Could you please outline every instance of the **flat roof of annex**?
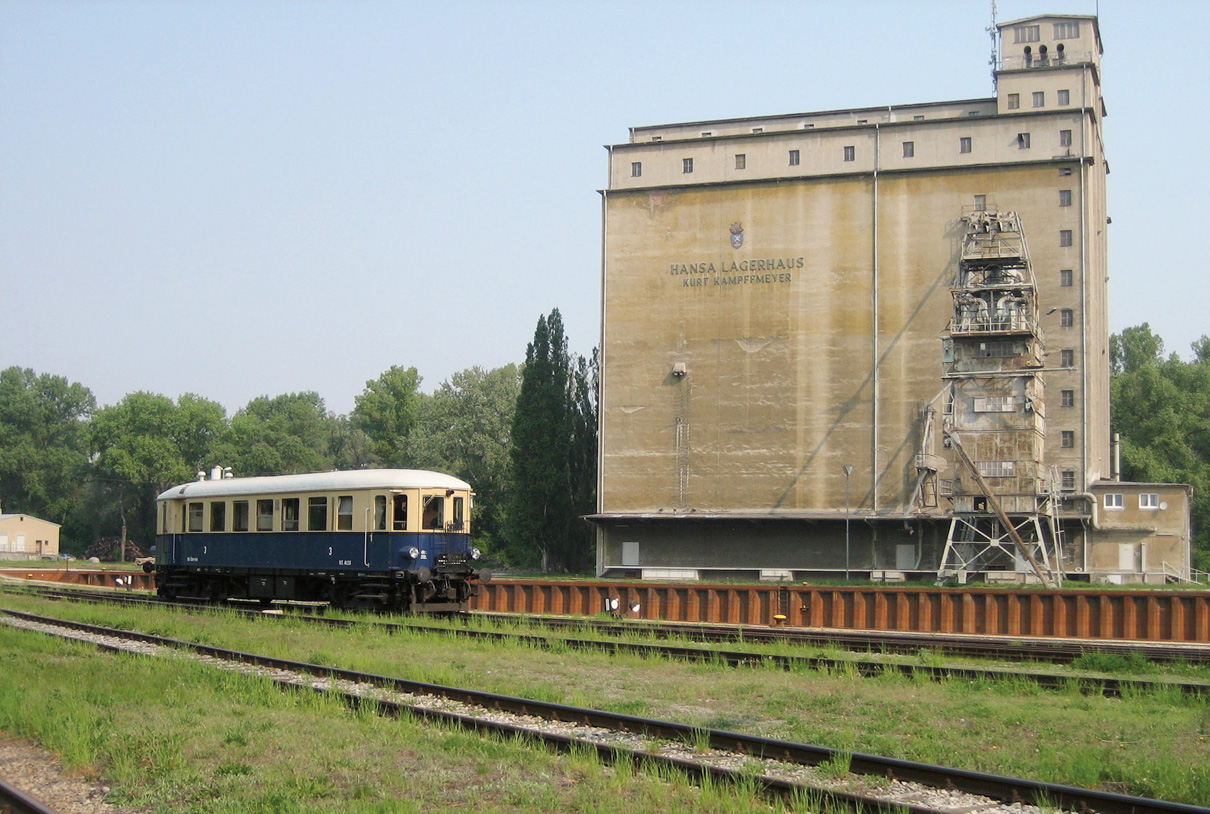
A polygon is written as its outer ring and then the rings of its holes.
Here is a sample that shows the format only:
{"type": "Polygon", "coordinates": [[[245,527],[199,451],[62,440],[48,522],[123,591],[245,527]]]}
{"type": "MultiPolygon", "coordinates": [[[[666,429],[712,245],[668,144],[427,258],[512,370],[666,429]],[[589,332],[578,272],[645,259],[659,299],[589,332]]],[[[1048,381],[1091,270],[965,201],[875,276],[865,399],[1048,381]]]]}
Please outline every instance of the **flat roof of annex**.
{"type": "Polygon", "coordinates": [[[922,120],[941,120],[977,116],[994,116],[997,111],[997,99],[989,98],[846,109],[815,112],[734,118],[633,127],[629,128],[629,144],[722,137],[766,135],[772,133],[843,127],[864,127],[873,123],[918,122],[922,120]]]}

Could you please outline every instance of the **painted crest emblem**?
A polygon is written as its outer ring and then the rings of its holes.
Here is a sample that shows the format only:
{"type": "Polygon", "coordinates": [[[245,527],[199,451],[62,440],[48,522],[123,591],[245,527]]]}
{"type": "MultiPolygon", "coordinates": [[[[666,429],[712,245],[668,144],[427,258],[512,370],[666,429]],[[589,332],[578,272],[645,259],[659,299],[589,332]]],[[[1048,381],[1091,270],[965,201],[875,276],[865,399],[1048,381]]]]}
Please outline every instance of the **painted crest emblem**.
{"type": "Polygon", "coordinates": [[[742,223],[737,221],[730,225],[731,244],[733,248],[738,249],[742,247],[744,241],[743,228],[742,223]]]}

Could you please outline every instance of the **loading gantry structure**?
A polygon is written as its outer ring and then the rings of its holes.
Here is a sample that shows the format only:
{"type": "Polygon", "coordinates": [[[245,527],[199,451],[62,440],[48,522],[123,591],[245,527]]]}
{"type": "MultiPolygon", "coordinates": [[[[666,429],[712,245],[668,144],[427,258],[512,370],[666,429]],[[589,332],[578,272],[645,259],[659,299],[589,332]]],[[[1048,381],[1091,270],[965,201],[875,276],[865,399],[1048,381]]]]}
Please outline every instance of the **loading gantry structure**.
{"type": "Polygon", "coordinates": [[[952,504],[951,521],[938,576],[939,580],[998,571],[1030,573],[1045,585],[1057,586],[1061,581],[1061,540],[1055,513],[1053,481],[1044,465],[1045,409],[1043,378],[1044,342],[1040,327],[1036,284],[1020,219],[1016,212],[979,210],[963,216],[965,228],[956,278],[951,287],[953,314],[943,345],[945,400],[942,425],[942,445],[955,456],[954,479],[941,485],[952,504]]]}

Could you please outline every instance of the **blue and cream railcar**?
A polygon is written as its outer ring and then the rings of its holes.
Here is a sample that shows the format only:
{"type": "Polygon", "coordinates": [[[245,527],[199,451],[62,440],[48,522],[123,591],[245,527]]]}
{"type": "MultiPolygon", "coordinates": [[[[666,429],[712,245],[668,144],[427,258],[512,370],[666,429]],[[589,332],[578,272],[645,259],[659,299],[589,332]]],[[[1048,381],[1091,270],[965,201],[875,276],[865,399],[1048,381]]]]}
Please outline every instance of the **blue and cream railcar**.
{"type": "Polygon", "coordinates": [[[423,611],[450,610],[463,606],[480,574],[475,568],[479,553],[470,543],[472,487],[455,477],[430,471],[382,469],[247,478],[215,477],[172,487],[158,496],[156,571],[159,594],[165,598],[198,597],[220,601],[228,599],[323,601],[339,606],[423,611]]]}

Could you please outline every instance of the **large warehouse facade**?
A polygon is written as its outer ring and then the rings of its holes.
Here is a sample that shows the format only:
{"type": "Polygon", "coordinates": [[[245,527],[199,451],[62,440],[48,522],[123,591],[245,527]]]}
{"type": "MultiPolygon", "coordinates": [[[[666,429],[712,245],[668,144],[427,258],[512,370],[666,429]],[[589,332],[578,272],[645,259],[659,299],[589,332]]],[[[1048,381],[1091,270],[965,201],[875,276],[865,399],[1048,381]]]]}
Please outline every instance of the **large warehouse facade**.
{"type": "Polygon", "coordinates": [[[598,573],[691,578],[756,573],[777,579],[849,571],[884,577],[989,572],[1006,579],[1095,572],[1126,581],[1188,565],[1188,489],[1140,492],[1145,510],[1126,531],[1102,532],[1106,493],[1124,501],[1110,462],[1105,160],[1102,141],[1101,44],[1095,17],[1042,16],[1001,24],[993,98],[632,128],[629,143],[613,145],[604,208],[603,318],[598,573]]]}

